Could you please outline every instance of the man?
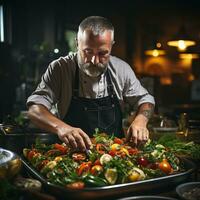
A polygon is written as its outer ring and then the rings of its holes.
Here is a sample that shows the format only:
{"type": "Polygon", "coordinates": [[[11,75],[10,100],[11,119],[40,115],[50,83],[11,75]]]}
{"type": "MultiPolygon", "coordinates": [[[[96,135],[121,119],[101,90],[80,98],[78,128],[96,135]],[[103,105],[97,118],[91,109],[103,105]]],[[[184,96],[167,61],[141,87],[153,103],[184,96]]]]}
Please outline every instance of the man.
{"type": "Polygon", "coordinates": [[[97,16],[91,16],[81,22],[76,39],[78,52],[61,58],[52,62],[43,76],[41,81],[37,88],[27,100],[27,105],[29,109],[29,117],[37,126],[50,132],[56,133],[61,140],[67,144],[69,144],[74,148],[78,148],[83,151],[91,147],[91,142],[89,138],[94,133],[94,129],[97,128],[107,133],[122,137],[122,118],[120,102],[127,101],[132,106],[136,105],[138,109],[136,117],[125,134],[127,141],[132,141],[136,144],[147,140],[149,136],[147,128],[147,123],[153,111],[154,105],[154,99],[141,85],[129,65],[120,59],[110,55],[112,47],[114,43],[114,29],[111,23],[105,18],[97,16]],[[55,107],[57,111],[57,116],[53,115],[50,110],[55,107]]]}

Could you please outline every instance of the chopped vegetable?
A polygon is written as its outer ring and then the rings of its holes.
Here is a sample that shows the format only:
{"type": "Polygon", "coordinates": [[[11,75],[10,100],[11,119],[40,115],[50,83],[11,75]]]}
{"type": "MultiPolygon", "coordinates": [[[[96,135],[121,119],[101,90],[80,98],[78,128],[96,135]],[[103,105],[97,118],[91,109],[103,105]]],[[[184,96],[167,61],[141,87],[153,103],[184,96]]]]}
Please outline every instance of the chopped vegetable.
{"type": "Polygon", "coordinates": [[[163,159],[163,161],[159,163],[158,167],[159,165],[159,167],[164,173],[168,174],[172,172],[173,170],[173,169],[169,163],[166,159],[163,159]]]}
{"type": "Polygon", "coordinates": [[[101,165],[103,165],[111,161],[112,160],[112,156],[108,154],[104,154],[100,157],[100,161],[101,165]]]}
{"type": "Polygon", "coordinates": [[[103,167],[100,165],[94,165],[91,169],[91,174],[96,175],[98,175],[103,172],[103,167]]]}
{"type": "Polygon", "coordinates": [[[83,189],[85,185],[84,182],[80,181],[78,181],[76,182],[70,183],[66,185],[67,188],[74,189],[83,189]]]}
{"type": "Polygon", "coordinates": [[[149,163],[149,161],[144,157],[140,157],[137,159],[137,163],[141,166],[146,167],[149,163]]]}
{"type": "Polygon", "coordinates": [[[128,177],[131,182],[142,180],[146,179],[145,178],[145,175],[143,171],[140,169],[136,167],[132,168],[129,172],[129,173],[128,177]]]}
{"type": "Polygon", "coordinates": [[[95,133],[94,137],[92,140],[93,148],[84,152],[76,151],[70,147],[58,143],[49,145],[43,144],[38,140],[35,145],[33,145],[31,149],[24,149],[23,153],[28,162],[46,178],[49,182],[72,189],[81,189],[85,187],[99,187],[109,185],[138,181],[176,173],[184,170],[178,157],[174,153],[174,149],[165,145],[165,144],[149,140],[144,146],[139,149],[131,146],[122,139],[113,136],[109,136],[104,133],[101,134],[95,133]]]}
{"type": "Polygon", "coordinates": [[[108,182],[108,183],[112,185],[116,183],[118,176],[117,169],[115,168],[108,168],[105,173],[105,177],[108,182]]]}

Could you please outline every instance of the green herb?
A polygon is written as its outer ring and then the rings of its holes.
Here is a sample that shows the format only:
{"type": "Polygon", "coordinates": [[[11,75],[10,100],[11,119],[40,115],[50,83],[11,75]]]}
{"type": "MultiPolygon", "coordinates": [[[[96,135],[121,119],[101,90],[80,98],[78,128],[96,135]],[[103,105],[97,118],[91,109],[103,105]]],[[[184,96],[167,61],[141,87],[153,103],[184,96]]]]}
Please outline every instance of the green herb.
{"type": "Polygon", "coordinates": [[[176,136],[172,136],[166,135],[167,136],[163,136],[158,140],[158,144],[159,143],[169,148],[171,152],[182,155],[190,157],[194,159],[200,159],[200,144],[197,144],[192,141],[188,142],[181,141],[180,139],[176,138],[176,136]]]}
{"type": "Polygon", "coordinates": [[[44,151],[52,149],[52,145],[47,145],[43,143],[42,142],[40,138],[38,136],[35,140],[35,147],[36,149],[44,151]]]}

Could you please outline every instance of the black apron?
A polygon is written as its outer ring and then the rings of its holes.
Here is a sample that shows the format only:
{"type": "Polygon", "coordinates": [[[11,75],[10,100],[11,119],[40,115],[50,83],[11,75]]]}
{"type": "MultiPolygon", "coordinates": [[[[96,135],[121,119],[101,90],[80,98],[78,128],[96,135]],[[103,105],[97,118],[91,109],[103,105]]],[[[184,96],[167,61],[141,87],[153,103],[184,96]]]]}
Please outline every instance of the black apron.
{"type": "Polygon", "coordinates": [[[114,91],[113,86],[111,82],[110,73],[108,69],[106,71],[107,86],[108,92],[108,96],[102,98],[94,99],[79,97],[79,68],[80,67],[76,66],[75,79],[75,83],[73,88],[71,104],[65,117],[64,116],[64,121],[71,126],[80,128],[91,137],[95,133],[95,129],[98,128],[100,132],[104,132],[108,134],[113,134],[119,137],[123,137],[122,120],[122,114],[120,106],[119,101],[114,91]]]}

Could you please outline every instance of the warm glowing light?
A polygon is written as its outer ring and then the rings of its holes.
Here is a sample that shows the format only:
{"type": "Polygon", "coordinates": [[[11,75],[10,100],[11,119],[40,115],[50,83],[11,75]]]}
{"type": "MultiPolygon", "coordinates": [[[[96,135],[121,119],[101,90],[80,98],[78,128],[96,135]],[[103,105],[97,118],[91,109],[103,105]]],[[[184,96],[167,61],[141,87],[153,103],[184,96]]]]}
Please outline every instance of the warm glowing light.
{"type": "Polygon", "coordinates": [[[199,55],[198,54],[190,53],[181,53],[179,56],[180,59],[198,59],[199,57],[199,55]]]}
{"type": "Polygon", "coordinates": [[[155,57],[157,57],[159,54],[158,50],[153,50],[152,55],[155,57]]]}
{"type": "Polygon", "coordinates": [[[188,77],[188,81],[193,81],[195,78],[193,74],[190,74],[188,77]]]}
{"type": "Polygon", "coordinates": [[[186,50],[186,45],[184,40],[179,40],[178,43],[178,48],[181,52],[182,51],[186,50]]]}
{"type": "Polygon", "coordinates": [[[161,43],[158,42],[156,45],[157,48],[161,48],[161,43]]]}
{"type": "Polygon", "coordinates": [[[171,77],[160,77],[160,81],[162,85],[171,85],[172,84],[172,80],[171,77]]]}
{"type": "Polygon", "coordinates": [[[179,51],[184,51],[188,48],[186,47],[192,46],[196,44],[196,42],[191,40],[178,40],[176,41],[175,39],[174,41],[170,41],[166,43],[170,46],[172,46],[177,47],[179,51]]]}
{"type": "Polygon", "coordinates": [[[154,49],[152,50],[147,50],[145,51],[145,55],[156,57],[163,55],[165,55],[165,51],[164,50],[154,49]]]}

